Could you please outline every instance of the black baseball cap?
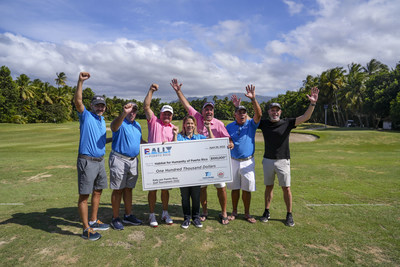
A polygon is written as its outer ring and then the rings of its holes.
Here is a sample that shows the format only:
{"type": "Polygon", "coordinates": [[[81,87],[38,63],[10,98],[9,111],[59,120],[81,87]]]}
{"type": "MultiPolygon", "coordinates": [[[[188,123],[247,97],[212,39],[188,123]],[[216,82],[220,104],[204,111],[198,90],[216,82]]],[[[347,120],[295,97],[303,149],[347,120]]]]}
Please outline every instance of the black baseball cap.
{"type": "Polygon", "coordinates": [[[278,103],[272,103],[269,105],[269,109],[271,109],[273,107],[279,107],[277,108],[281,109],[281,105],[278,103]]]}
{"type": "Polygon", "coordinates": [[[245,110],[247,113],[247,110],[245,106],[239,105],[241,106],[235,107],[235,112],[239,111],[240,110],[245,110]]]}
{"type": "Polygon", "coordinates": [[[100,95],[95,95],[92,99],[91,104],[94,105],[98,104],[102,104],[106,105],[106,102],[104,97],[100,95]]]}

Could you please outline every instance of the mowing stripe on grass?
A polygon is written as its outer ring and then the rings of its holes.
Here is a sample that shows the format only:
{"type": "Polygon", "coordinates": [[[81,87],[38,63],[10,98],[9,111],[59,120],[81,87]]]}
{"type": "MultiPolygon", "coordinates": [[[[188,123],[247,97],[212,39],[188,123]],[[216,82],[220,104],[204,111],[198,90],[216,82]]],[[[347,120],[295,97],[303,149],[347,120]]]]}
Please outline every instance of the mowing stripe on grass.
{"type": "Polygon", "coordinates": [[[0,205],[5,205],[3,206],[10,205],[24,205],[24,203],[0,203],[0,205]]]}
{"type": "Polygon", "coordinates": [[[390,206],[387,204],[306,204],[306,206],[390,206]]]}

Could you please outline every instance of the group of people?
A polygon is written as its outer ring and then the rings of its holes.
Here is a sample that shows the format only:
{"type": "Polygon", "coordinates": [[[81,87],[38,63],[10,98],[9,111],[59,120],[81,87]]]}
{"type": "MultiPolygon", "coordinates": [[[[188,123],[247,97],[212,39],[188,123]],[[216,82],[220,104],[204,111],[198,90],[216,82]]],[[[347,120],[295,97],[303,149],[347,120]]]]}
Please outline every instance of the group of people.
{"type": "MultiPolygon", "coordinates": [[[[256,219],[250,215],[251,192],[256,191],[255,174],[255,162],[254,158],[256,129],[261,129],[264,138],[265,150],[263,161],[265,192],[265,210],[260,221],[267,222],[270,217],[269,210],[273,194],[275,174],[278,178],[279,184],[282,188],[287,211],[285,225],[294,226],[292,214],[292,195],[290,189],[290,164],[289,135],[291,130],[311,117],[318,98],[319,89],[311,88],[311,94],[307,96],[311,104],[304,114],[296,118],[281,119],[281,106],[277,103],[270,104],[268,110],[269,119],[261,121],[262,111],[256,99],[255,89],[253,85],[246,86],[246,96],[251,100],[254,111],[253,119],[249,117],[245,106],[240,105],[240,99],[233,95],[232,100],[235,106],[234,121],[226,126],[219,120],[214,117],[214,104],[210,102],[204,103],[201,113],[193,108],[182,92],[182,85],[174,78],[171,85],[188,114],[183,120],[182,130],[172,124],[173,108],[169,105],[165,105],[161,108],[159,118],[156,117],[150,106],[153,95],[158,89],[158,84],[152,84],[144,100],[143,106],[148,125],[148,143],[158,143],[228,137],[231,151],[232,173],[232,182],[215,184],[221,209],[219,216],[220,223],[226,225],[238,217],[238,205],[241,190],[244,207],[244,219],[251,223],[256,223],[256,219]],[[231,190],[232,206],[231,216],[227,214],[227,188],[231,190]]],[[[82,238],[96,241],[102,236],[96,231],[109,229],[109,225],[100,221],[97,216],[102,190],[107,188],[107,178],[104,162],[105,146],[107,141],[105,121],[102,115],[106,109],[106,103],[103,96],[95,95],[91,103],[91,112],[86,109],[82,101],[82,90],[83,82],[91,77],[88,72],[81,72],[74,97],[74,102],[79,114],[80,130],[79,152],[77,161],[79,196],[78,207],[83,226],[82,238]],[[89,221],[88,200],[91,194],[92,210],[89,221]]],[[[117,230],[124,230],[124,224],[139,225],[143,222],[132,214],[132,190],[136,185],[138,177],[138,158],[141,143],[147,143],[143,140],[140,124],[135,121],[138,107],[135,103],[129,103],[124,106],[122,113],[109,125],[112,131],[112,150],[109,157],[111,198],[113,213],[110,225],[117,230]],[[122,221],[119,216],[121,199],[125,203],[125,212],[122,221]]],[[[202,222],[208,219],[207,200],[207,186],[180,187],[184,220],[180,227],[187,229],[191,223],[196,227],[202,227],[202,222]]],[[[155,210],[157,190],[148,191],[149,215],[149,223],[153,228],[158,226],[155,210]]],[[[173,221],[168,212],[169,190],[161,189],[162,212],[161,220],[170,225],[173,221]]]]}

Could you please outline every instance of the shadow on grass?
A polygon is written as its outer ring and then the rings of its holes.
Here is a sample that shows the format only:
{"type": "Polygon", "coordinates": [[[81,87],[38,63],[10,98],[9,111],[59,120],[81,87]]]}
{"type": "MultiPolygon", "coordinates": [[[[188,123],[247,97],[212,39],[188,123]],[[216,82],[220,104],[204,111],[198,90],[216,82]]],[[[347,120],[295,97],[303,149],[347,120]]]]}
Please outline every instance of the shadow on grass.
{"type": "MultiPolygon", "coordinates": [[[[82,224],[79,216],[77,207],[66,207],[62,208],[50,208],[43,212],[14,213],[10,219],[0,222],[0,225],[13,224],[17,224],[23,226],[27,226],[50,233],[54,233],[62,235],[71,235],[80,236],[81,234],[82,224]],[[75,227],[79,229],[78,233],[65,229],[71,227],[75,227]]],[[[134,204],[132,208],[132,213],[138,218],[143,221],[143,226],[148,226],[149,208],[147,204],[134,204]]],[[[98,212],[98,219],[105,223],[111,223],[112,213],[111,203],[101,203],[98,212]]],[[[182,207],[179,205],[170,204],[168,210],[175,223],[183,223],[183,216],[182,207]]],[[[220,211],[209,209],[208,220],[219,220],[219,215],[220,211]]],[[[162,205],[157,202],[155,210],[158,222],[161,224],[162,205]]],[[[124,212],[124,205],[121,203],[120,212],[120,216],[123,216],[124,212]]],[[[91,210],[89,204],[89,217],[91,210]]]]}
{"type": "Polygon", "coordinates": [[[62,228],[69,227],[77,227],[82,228],[79,217],[77,207],[66,207],[64,208],[50,208],[45,211],[47,212],[39,212],[17,213],[13,214],[11,218],[7,220],[0,222],[0,225],[11,224],[18,224],[24,226],[28,226],[34,229],[36,229],[51,233],[55,233],[63,235],[79,235],[75,233],[68,230],[62,228]]]}
{"type": "Polygon", "coordinates": [[[274,221],[279,222],[280,222],[285,225],[285,219],[270,219],[272,218],[268,219],[268,222],[266,223],[274,221]]]}
{"type": "MultiPolygon", "coordinates": [[[[148,204],[133,204],[132,213],[139,219],[143,221],[143,225],[149,226],[149,208],[148,204]]],[[[180,224],[184,222],[182,206],[177,204],[169,204],[168,211],[170,215],[176,224],[180,224]]],[[[110,203],[100,203],[101,206],[110,206],[109,212],[105,210],[106,214],[102,213],[101,208],[99,210],[99,217],[108,218],[102,222],[111,223],[112,212],[110,203]]],[[[214,220],[219,221],[219,215],[221,211],[208,208],[208,220],[214,220]]],[[[162,203],[156,203],[155,212],[158,223],[162,225],[161,221],[162,209],[162,203]]],[[[123,216],[124,212],[124,206],[121,202],[120,212],[120,216],[123,216]]],[[[201,213],[201,207],[200,209],[200,215],[201,213]]]]}

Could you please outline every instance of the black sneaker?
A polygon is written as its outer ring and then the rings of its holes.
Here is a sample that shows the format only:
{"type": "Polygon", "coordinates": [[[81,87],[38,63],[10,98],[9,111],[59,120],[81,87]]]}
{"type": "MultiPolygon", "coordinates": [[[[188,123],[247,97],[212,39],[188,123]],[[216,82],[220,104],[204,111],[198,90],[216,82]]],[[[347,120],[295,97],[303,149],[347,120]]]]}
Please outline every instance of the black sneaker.
{"type": "Polygon", "coordinates": [[[111,225],[115,230],[124,230],[124,227],[120,218],[118,217],[116,218],[112,218],[111,225]]]}
{"type": "Polygon", "coordinates": [[[199,228],[203,227],[203,226],[199,218],[195,218],[192,222],[195,227],[199,228]]]}
{"type": "Polygon", "coordinates": [[[185,219],[183,223],[181,224],[181,228],[186,229],[190,226],[190,220],[189,219],[185,219]]]}
{"type": "Polygon", "coordinates": [[[270,218],[270,213],[268,209],[265,209],[265,210],[261,218],[260,219],[261,222],[268,222],[268,221],[270,218]]]}
{"type": "Polygon", "coordinates": [[[131,224],[137,226],[142,224],[142,221],[138,219],[132,214],[128,215],[124,215],[122,222],[127,224],[131,224]]]}
{"type": "Polygon", "coordinates": [[[288,226],[293,227],[295,224],[293,220],[293,218],[292,213],[287,213],[286,219],[285,221],[285,225],[288,226]]]}

